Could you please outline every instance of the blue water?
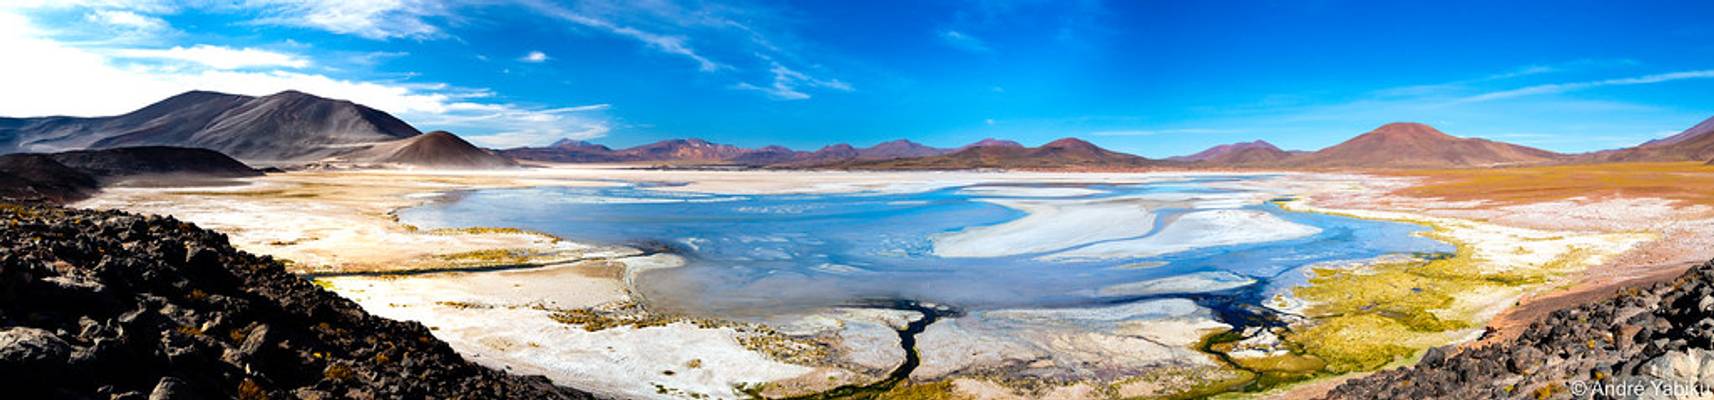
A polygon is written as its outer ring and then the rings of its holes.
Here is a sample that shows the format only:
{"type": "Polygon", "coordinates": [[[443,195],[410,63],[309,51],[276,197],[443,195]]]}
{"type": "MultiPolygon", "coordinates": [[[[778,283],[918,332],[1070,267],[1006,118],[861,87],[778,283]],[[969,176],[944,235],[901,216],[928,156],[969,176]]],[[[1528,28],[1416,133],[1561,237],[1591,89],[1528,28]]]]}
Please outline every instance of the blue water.
{"type": "MultiPolygon", "coordinates": [[[[968,310],[1105,303],[1123,300],[1103,297],[1096,292],[1102,287],[1193,272],[1226,271],[1256,278],[1274,287],[1302,280],[1296,269],[1317,262],[1366,259],[1389,254],[1452,251],[1449,245],[1414,235],[1424,226],[1284,211],[1268,203],[1250,206],[1293,222],[1322,228],[1319,234],[1299,239],[1208,248],[1147,258],[1073,262],[1041,261],[1038,254],[985,258],[943,258],[932,255],[931,236],[975,226],[998,224],[1024,216],[1019,211],[976,200],[996,197],[961,193],[959,188],[905,194],[741,195],[686,193],[633,185],[620,187],[491,189],[456,193],[441,201],[400,211],[402,221],[424,227],[507,226],[547,232],[578,242],[622,244],[664,243],[685,256],[688,266],[647,272],[638,278],[637,288],[654,308],[733,317],[755,316],[879,300],[910,300],[949,305],[968,310]],[[1135,268],[1138,263],[1165,263],[1159,267],[1135,268]]],[[[1268,179],[1267,177],[1205,179],[1144,185],[1073,185],[1102,191],[1082,198],[1177,192],[1215,193],[1206,183],[1230,179],[1268,179]]],[[[1190,210],[1164,209],[1158,222],[1190,210]]],[[[1159,228],[1159,224],[1136,228],[1139,238],[1159,228]]]]}

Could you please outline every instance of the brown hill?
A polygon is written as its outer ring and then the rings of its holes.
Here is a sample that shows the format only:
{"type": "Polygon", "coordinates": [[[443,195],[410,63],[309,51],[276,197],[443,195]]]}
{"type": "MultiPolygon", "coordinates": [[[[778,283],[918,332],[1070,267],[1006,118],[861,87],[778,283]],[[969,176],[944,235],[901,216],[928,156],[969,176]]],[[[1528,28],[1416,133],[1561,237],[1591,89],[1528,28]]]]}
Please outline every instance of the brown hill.
{"type": "Polygon", "coordinates": [[[1286,160],[1281,165],[1297,167],[1420,168],[1481,167],[1543,163],[1563,159],[1564,155],[1529,147],[1475,138],[1459,138],[1445,134],[1427,125],[1418,123],[1390,123],[1332,147],[1286,160]]]}
{"type": "Polygon", "coordinates": [[[1288,152],[1262,140],[1219,145],[1197,153],[1186,156],[1171,157],[1167,159],[1172,161],[1195,162],[1214,165],[1252,165],[1277,163],[1292,157],[1295,153],[1288,152]]]}
{"type": "Polygon", "coordinates": [[[1159,161],[1151,160],[1138,156],[1106,150],[1085,141],[1073,138],[1065,138],[1034,148],[999,145],[968,146],[962,150],[948,154],[936,156],[876,161],[856,162],[833,166],[838,168],[861,169],[895,169],[918,170],[973,169],[1118,169],[1143,167],[1159,165],[1159,161]]]}
{"type": "Polygon", "coordinates": [[[351,161],[360,162],[405,165],[419,167],[453,169],[488,169],[517,167],[517,164],[510,159],[477,147],[449,132],[443,131],[435,131],[430,133],[404,139],[379,144],[343,157],[351,161]]]}
{"type": "Polygon", "coordinates": [[[1635,147],[1594,153],[1586,158],[1592,161],[1616,162],[1657,161],[1705,161],[1714,160],[1714,118],[1710,118],[1671,137],[1650,141],[1635,147]]]}

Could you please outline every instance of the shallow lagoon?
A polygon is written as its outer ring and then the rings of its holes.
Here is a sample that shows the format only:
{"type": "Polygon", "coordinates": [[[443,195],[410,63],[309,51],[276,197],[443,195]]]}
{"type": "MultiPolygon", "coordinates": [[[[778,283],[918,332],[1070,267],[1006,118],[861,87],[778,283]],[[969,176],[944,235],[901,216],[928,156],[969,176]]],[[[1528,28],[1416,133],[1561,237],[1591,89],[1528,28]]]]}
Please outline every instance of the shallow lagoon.
{"type": "Polygon", "coordinates": [[[1285,211],[1261,199],[1275,194],[1212,189],[1208,184],[1235,179],[1265,181],[1272,176],[1202,178],[1134,185],[968,186],[905,194],[877,193],[749,195],[708,194],[658,190],[647,185],[589,188],[493,189],[454,193],[439,201],[399,212],[403,222],[426,227],[507,226],[547,232],[573,241],[622,244],[667,244],[687,259],[686,267],[651,271],[639,277],[636,288],[655,309],[732,318],[758,318],[838,306],[902,300],[941,304],[972,311],[1017,308],[1069,307],[1127,302],[1142,298],[1207,298],[1201,278],[1234,274],[1256,280],[1257,284],[1220,290],[1250,303],[1303,280],[1297,269],[1316,263],[1361,260],[1392,254],[1452,251],[1451,246],[1413,234],[1428,228],[1415,225],[1285,211]],[[994,203],[1009,200],[1040,201],[1072,207],[1095,200],[1136,202],[1139,212],[1153,212],[1152,224],[1126,227],[1128,236],[1079,243],[1052,250],[995,257],[937,257],[935,239],[971,228],[1002,224],[1023,218],[1027,213],[994,203]],[[1205,212],[1212,208],[1264,213],[1293,224],[1317,228],[1319,232],[1291,239],[1205,247],[1159,255],[1094,259],[1052,257],[1061,253],[1104,243],[1151,237],[1187,213],[1205,212]],[[1193,278],[1190,285],[1158,285],[1144,293],[1111,288],[1171,277],[1193,278]]]}

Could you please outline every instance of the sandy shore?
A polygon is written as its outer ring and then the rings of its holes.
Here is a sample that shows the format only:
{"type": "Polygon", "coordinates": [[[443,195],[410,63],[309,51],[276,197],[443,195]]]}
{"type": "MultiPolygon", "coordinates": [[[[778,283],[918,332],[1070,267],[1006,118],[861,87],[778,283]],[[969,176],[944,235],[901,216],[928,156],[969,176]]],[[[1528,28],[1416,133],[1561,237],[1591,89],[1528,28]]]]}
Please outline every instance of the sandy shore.
{"type": "MultiPolygon", "coordinates": [[[[769,193],[910,192],[973,185],[985,195],[1033,198],[994,200],[1030,214],[1020,220],[941,237],[935,249],[949,255],[980,254],[996,240],[1019,245],[999,247],[1018,255],[1063,248],[1069,243],[1116,238],[1118,233],[1076,227],[1121,219],[1129,228],[1152,223],[1145,204],[1118,202],[1071,204],[1051,198],[1087,194],[1076,189],[1005,187],[1021,183],[1136,183],[1181,181],[1192,174],[1110,174],[943,172],[688,171],[572,167],[500,172],[359,171],[286,173],[246,180],[244,185],[201,188],[118,188],[75,206],[167,214],[228,233],[238,248],[290,261],[296,271],[329,274],[517,266],[529,268],[491,272],[325,277],[328,287],[380,315],[424,322],[461,352],[489,365],[548,376],[561,383],[615,396],[640,398],[739,397],[745,387],[770,395],[800,394],[877,379],[902,358],[893,331],[910,316],[875,315],[872,310],[830,310],[757,325],[655,315],[637,307],[628,282],[640,271],[679,265],[672,256],[642,254],[634,249],[573,243],[540,234],[504,229],[422,230],[397,223],[391,212],[462,190],[505,187],[614,185],[623,182],[674,183],[661,189],[732,194],[769,193]]],[[[1264,183],[1270,191],[1297,197],[1288,209],[1430,224],[1438,238],[1462,244],[1457,264],[1431,264],[1432,268],[1467,268],[1482,275],[1527,277],[1516,284],[1436,283],[1435,292],[1454,299],[1445,304],[1409,304],[1447,324],[1444,331],[1395,337],[1411,350],[1474,339],[1489,322],[1504,329],[1546,309],[1642,277],[1665,275],[1685,260],[1704,257],[1714,233],[1708,210],[1644,199],[1579,200],[1499,206],[1467,201],[1449,202],[1392,194],[1417,182],[1413,179],[1333,174],[1288,174],[1264,183]]],[[[1169,393],[1223,379],[1234,370],[1191,348],[1207,333],[1223,328],[1195,305],[1140,303],[1136,307],[1093,310],[1004,310],[939,321],[919,337],[924,366],[912,377],[920,383],[943,382],[938,390],[980,398],[1038,397],[1081,398],[1169,393]]],[[[1268,334],[1275,341],[1372,340],[1399,332],[1382,324],[1315,324],[1315,313],[1334,311],[1344,303],[1308,289],[1279,300],[1280,308],[1313,317],[1298,333],[1268,334]]],[[[1276,227],[1253,241],[1307,234],[1296,228],[1231,213],[1227,208],[1261,199],[1176,199],[1210,213],[1207,218],[1276,227]]],[[[1311,286],[1367,285],[1394,266],[1378,265],[1377,273],[1328,272],[1311,278],[1311,286]]],[[[1169,243],[1107,242],[1125,252],[1212,245],[1184,237],[1169,243]]],[[[1165,281],[1107,289],[1121,294],[1185,289],[1185,282],[1165,281]]],[[[1327,384],[1319,380],[1263,394],[1293,397],[1327,384]]],[[[1352,348],[1322,348],[1326,362],[1352,355],[1352,348]]],[[[1208,277],[1189,284],[1244,284],[1242,278],[1208,277]]]]}

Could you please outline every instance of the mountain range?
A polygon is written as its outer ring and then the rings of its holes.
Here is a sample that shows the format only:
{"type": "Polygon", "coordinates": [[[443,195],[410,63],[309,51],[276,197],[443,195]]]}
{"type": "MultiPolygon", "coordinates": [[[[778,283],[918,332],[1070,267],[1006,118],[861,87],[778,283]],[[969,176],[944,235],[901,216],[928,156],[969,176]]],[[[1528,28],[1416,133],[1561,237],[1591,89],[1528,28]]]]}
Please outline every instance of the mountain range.
{"type": "Polygon", "coordinates": [[[295,91],[257,97],[193,90],[125,114],[107,117],[60,117],[0,118],[0,153],[38,152],[154,146],[172,146],[213,150],[253,165],[294,165],[335,163],[443,168],[508,168],[518,166],[513,160],[549,163],[642,163],[664,165],[718,165],[797,169],[1105,169],[1229,167],[1252,168],[1460,168],[1570,163],[1651,161],[1708,161],[1714,158],[1714,117],[1675,135],[1629,148],[1571,155],[1485,139],[1455,137],[1421,123],[1390,123],[1338,144],[1312,152],[1288,151],[1261,140],[1216,146],[1195,154],[1156,160],[1109,150],[1079,139],[1065,138],[1033,148],[1002,139],[988,139],[956,148],[932,147],[902,139],[864,147],[835,143],[810,152],[776,146],[748,148],[696,139],[674,139],[620,149],[578,140],[561,140],[544,147],[523,147],[493,151],[480,148],[446,131],[423,134],[417,128],[384,112],[348,101],[329,99],[295,91]]]}

